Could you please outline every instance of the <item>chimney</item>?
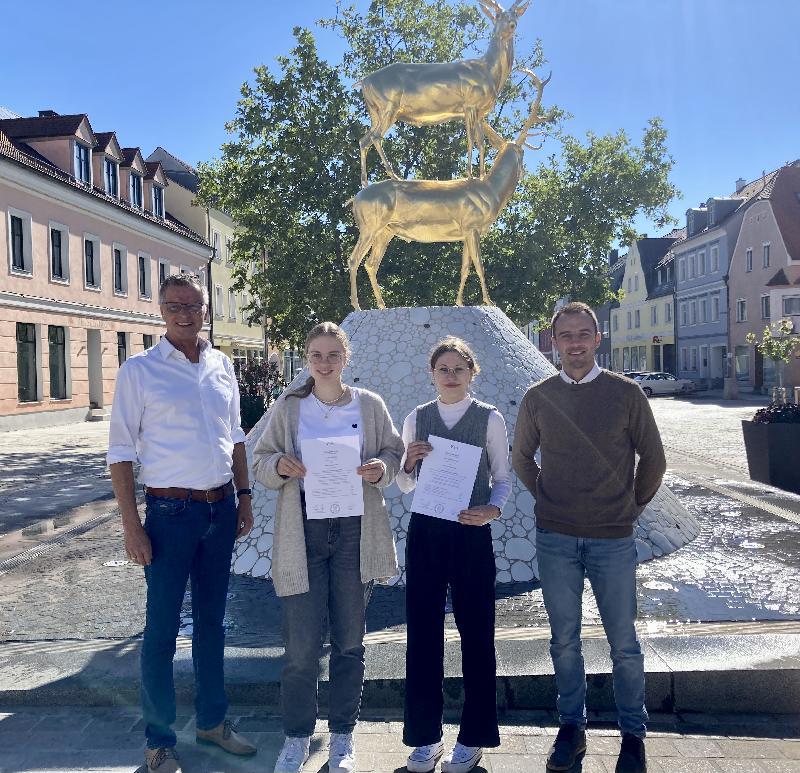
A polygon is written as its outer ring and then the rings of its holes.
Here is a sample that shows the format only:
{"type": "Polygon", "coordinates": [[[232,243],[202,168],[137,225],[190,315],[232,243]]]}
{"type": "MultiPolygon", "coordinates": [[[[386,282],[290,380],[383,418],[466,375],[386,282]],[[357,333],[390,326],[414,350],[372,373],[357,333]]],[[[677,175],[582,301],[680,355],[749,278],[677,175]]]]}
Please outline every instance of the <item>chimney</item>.
{"type": "Polygon", "coordinates": [[[735,185],[735,192],[738,193],[745,187],[746,183],[746,181],[741,177],[736,180],[735,185]]]}
{"type": "Polygon", "coordinates": [[[56,117],[60,114],[52,110],[38,110],[38,117],[56,117]]]}
{"type": "Polygon", "coordinates": [[[608,262],[611,267],[615,264],[618,259],[619,253],[619,249],[611,249],[608,253],[608,262]]]}

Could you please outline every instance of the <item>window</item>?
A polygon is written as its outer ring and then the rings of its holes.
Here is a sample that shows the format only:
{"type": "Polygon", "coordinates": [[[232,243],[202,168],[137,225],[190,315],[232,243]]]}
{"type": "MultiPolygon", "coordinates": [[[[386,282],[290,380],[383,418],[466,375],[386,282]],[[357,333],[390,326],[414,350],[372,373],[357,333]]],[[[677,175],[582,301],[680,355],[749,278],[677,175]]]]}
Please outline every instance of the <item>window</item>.
{"type": "Polygon", "coordinates": [[[694,299],[690,305],[690,318],[692,326],[697,324],[697,303],[694,299]]]}
{"type": "Polygon", "coordinates": [[[149,255],[143,254],[138,254],[138,270],[137,274],[138,280],[138,290],[140,298],[151,299],[151,259],[149,255]]]}
{"type": "Polygon", "coordinates": [[[712,296],[712,321],[718,321],[720,316],[719,296],[712,296]]]}
{"type": "Polygon", "coordinates": [[[689,256],[689,278],[694,278],[696,275],[696,256],[694,253],[689,256]]]}
{"type": "Polygon", "coordinates": [[[141,209],[143,200],[142,193],[142,177],[131,170],[130,177],[130,202],[133,207],[141,209]]]}
{"type": "Polygon", "coordinates": [[[800,315],[800,296],[789,296],[783,298],[783,314],[786,316],[800,315]]]}
{"type": "Polygon", "coordinates": [[[99,238],[86,234],[84,236],[84,279],[85,287],[93,289],[100,289],[100,245],[99,238]]]}
{"type": "Polygon", "coordinates": [[[118,363],[120,367],[127,359],[127,334],[123,332],[117,332],[118,363]]]}
{"type": "Polygon", "coordinates": [[[659,268],[657,274],[657,284],[660,285],[662,284],[662,270],[663,269],[659,268]]]}
{"type": "Polygon", "coordinates": [[[681,326],[688,326],[688,309],[686,303],[680,303],[680,322],[681,326]]]}
{"type": "Polygon", "coordinates": [[[750,355],[749,346],[735,346],[735,373],[737,380],[744,381],[749,380],[749,367],[750,355]]]}
{"type": "Polygon", "coordinates": [[[751,272],[753,265],[753,251],[749,247],[746,251],[745,262],[745,268],[746,272],[751,272]]]}
{"type": "Polygon", "coordinates": [[[700,354],[699,367],[704,370],[708,364],[708,346],[703,344],[700,348],[700,354]]]}
{"type": "Polygon", "coordinates": [[[35,324],[16,322],[17,361],[18,389],[18,402],[36,402],[38,398],[38,375],[36,344],[36,328],[35,324]]]}
{"type": "Polygon", "coordinates": [[[655,305],[651,307],[651,325],[657,325],[658,323],[658,316],[657,305],[656,307],[655,305]]]}
{"type": "MultiPolygon", "coordinates": [[[[241,302],[242,314],[242,321],[246,323],[249,327],[252,327],[252,320],[248,314],[246,314],[245,310],[249,303],[249,298],[246,291],[242,291],[242,298],[241,302]]],[[[608,327],[609,323],[607,319],[604,323],[604,336],[608,338],[608,327]]]]}
{"type": "Polygon", "coordinates": [[[162,187],[153,184],[152,195],[152,206],[153,214],[160,218],[164,218],[164,192],[162,187]]]}
{"type": "Polygon", "coordinates": [[[91,184],[91,175],[90,152],[89,148],[82,144],[76,141],[75,144],[75,155],[74,174],[77,179],[87,184],[91,184]]]}
{"type": "Polygon", "coordinates": [[[55,326],[49,325],[48,330],[49,356],[50,386],[50,399],[67,399],[67,375],[66,342],[65,328],[61,326],[55,326]]]}
{"type": "Polygon", "coordinates": [[[160,259],[158,263],[158,276],[159,288],[163,283],[170,272],[170,265],[168,261],[160,259]]]}
{"type": "Polygon", "coordinates": [[[125,295],[127,292],[127,250],[121,245],[115,243],[112,247],[113,277],[114,285],[114,293],[120,295],[125,295]]]}
{"type": "Polygon", "coordinates": [[[688,358],[688,349],[684,347],[681,350],[681,371],[687,371],[689,363],[688,358]]]}
{"type": "Polygon", "coordinates": [[[9,208],[8,233],[8,252],[10,259],[10,269],[12,273],[21,273],[32,274],[31,219],[31,214],[9,208]]]}
{"type": "Polygon", "coordinates": [[[612,319],[613,321],[613,330],[614,332],[618,331],[618,315],[616,314],[615,313],[612,319]]]}
{"type": "Polygon", "coordinates": [[[212,240],[213,252],[213,259],[219,262],[221,261],[220,242],[220,236],[219,232],[214,231],[212,240]]]}
{"type": "Polygon", "coordinates": [[[763,267],[766,268],[770,266],[770,244],[766,242],[763,246],[763,267]]]}
{"type": "Polygon", "coordinates": [[[716,272],[719,267],[719,250],[718,246],[712,246],[710,249],[711,272],[716,272]]]}
{"type": "Polygon", "coordinates": [[[118,164],[113,160],[105,157],[104,162],[104,167],[105,189],[107,194],[115,198],[119,198],[119,185],[118,164]]]}
{"type": "Polygon", "coordinates": [[[686,270],[685,259],[681,258],[678,265],[679,267],[679,280],[683,282],[686,278],[686,270]]]}
{"type": "Polygon", "coordinates": [[[236,296],[234,290],[229,290],[228,295],[228,312],[230,321],[236,321],[237,317],[236,296]]]}
{"type": "Polygon", "coordinates": [[[699,276],[704,276],[706,273],[706,255],[705,251],[699,251],[698,254],[698,272],[699,276]]]}
{"type": "Polygon", "coordinates": [[[638,328],[640,327],[640,310],[638,309],[636,310],[635,311],[635,327],[638,328]]]}
{"type": "Polygon", "coordinates": [[[668,302],[664,306],[665,314],[665,322],[672,322],[672,304],[668,302]]]}
{"type": "Polygon", "coordinates": [[[708,321],[708,303],[706,298],[702,298],[700,302],[700,321],[704,323],[708,321]]]}
{"type": "Polygon", "coordinates": [[[736,322],[742,322],[747,321],[747,312],[746,299],[738,299],[736,303],[736,322]]]}
{"type": "Polygon", "coordinates": [[[215,318],[224,318],[223,295],[223,289],[221,285],[215,285],[214,306],[214,314],[215,318]]]}
{"type": "Polygon", "coordinates": [[[68,254],[69,234],[66,226],[52,222],[49,223],[50,237],[49,243],[50,257],[50,275],[51,279],[61,282],[65,282],[69,280],[69,263],[68,254]]]}
{"type": "Polygon", "coordinates": [[[697,371],[697,347],[690,347],[690,371],[697,371]]]}
{"type": "Polygon", "coordinates": [[[604,320],[602,324],[602,334],[604,338],[608,338],[609,336],[609,322],[608,320],[604,320]]]}
{"type": "Polygon", "coordinates": [[[629,310],[627,313],[627,329],[631,329],[632,327],[632,314],[629,310]]]}
{"type": "Polygon", "coordinates": [[[770,295],[762,295],[760,299],[761,315],[761,319],[765,320],[770,319],[770,295]]]}
{"type": "Polygon", "coordinates": [[[230,266],[233,265],[232,252],[232,243],[230,239],[226,238],[226,264],[230,266]]]}
{"type": "Polygon", "coordinates": [[[151,334],[143,334],[143,346],[145,350],[151,348],[154,344],[153,335],[151,334]]]}
{"type": "Polygon", "coordinates": [[[639,278],[638,274],[634,276],[634,291],[638,291],[639,289],[639,278]]]}
{"type": "Polygon", "coordinates": [[[288,349],[284,351],[283,362],[283,376],[287,384],[294,379],[295,375],[302,369],[302,359],[300,353],[292,349],[288,349]]]}

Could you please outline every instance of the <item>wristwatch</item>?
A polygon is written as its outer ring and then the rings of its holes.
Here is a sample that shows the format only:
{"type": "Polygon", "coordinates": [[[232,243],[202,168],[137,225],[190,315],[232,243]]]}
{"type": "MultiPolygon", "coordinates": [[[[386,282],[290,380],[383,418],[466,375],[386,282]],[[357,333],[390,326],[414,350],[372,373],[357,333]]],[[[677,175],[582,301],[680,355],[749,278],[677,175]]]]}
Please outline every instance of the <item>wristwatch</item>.
{"type": "Polygon", "coordinates": [[[244,488],[237,490],[236,494],[237,498],[239,498],[244,495],[247,495],[252,497],[252,489],[250,488],[244,488]]]}

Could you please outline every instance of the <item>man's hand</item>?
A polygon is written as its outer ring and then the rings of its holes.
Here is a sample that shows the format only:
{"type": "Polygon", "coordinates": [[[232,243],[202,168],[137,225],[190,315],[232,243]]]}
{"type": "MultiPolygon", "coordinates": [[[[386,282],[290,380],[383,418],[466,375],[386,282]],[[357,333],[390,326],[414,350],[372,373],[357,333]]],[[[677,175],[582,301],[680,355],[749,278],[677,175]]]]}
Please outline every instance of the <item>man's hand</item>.
{"type": "Polygon", "coordinates": [[[301,478],[305,477],[307,470],[300,460],[295,457],[285,453],[278,461],[276,466],[276,470],[279,475],[289,478],[301,478]]]}
{"type": "Polygon", "coordinates": [[[152,549],[151,542],[141,523],[137,524],[127,525],[124,528],[124,546],[129,559],[135,563],[144,566],[150,565],[152,558],[152,549]]]}
{"type": "Polygon", "coordinates": [[[382,461],[377,460],[356,468],[356,473],[369,483],[376,483],[382,478],[385,473],[386,468],[382,461]]]}
{"type": "Polygon", "coordinates": [[[252,510],[251,495],[244,494],[238,501],[237,512],[237,529],[236,538],[238,539],[247,535],[253,527],[254,521],[252,510]]]}
{"type": "Polygon", "coordinates": [[[477,526],[482,526],[490,522],[500,516],[501,512],[497,506],[491,505],[484,505],[482,506],[477,506],[464,510],[459,513],[458,521],[464,525],[477,526]]]}

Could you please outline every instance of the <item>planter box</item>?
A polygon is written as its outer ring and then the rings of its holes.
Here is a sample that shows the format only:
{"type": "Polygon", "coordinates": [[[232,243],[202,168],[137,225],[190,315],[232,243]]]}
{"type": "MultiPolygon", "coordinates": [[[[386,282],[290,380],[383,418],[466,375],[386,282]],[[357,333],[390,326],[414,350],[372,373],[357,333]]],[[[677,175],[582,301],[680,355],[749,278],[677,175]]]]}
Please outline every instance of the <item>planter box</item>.
{"type": "Polygon", "coordinates": [[[791,492],[800,493],[800,424],[792,423],[782,423],[762,424],[743,419],[742,425],[750,477],[754,480],[768,484],[791,492]]]}

